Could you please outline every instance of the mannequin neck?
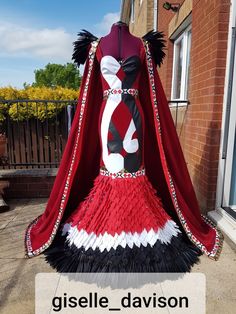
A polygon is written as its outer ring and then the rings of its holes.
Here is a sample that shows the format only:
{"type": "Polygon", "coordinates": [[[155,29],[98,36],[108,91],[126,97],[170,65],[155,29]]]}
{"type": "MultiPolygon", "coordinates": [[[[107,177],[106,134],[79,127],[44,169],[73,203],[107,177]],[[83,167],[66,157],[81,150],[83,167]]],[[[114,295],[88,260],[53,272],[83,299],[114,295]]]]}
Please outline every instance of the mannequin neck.
{"type": "Polygon", "coordinates": [[[117,34],[118,31],[120,31],[124,34],[131,35],[129,29],[128,25],[124,23],[116,22],[118,23],[114,23],[111,28],[109,35],[113,35],[117,34]]]}

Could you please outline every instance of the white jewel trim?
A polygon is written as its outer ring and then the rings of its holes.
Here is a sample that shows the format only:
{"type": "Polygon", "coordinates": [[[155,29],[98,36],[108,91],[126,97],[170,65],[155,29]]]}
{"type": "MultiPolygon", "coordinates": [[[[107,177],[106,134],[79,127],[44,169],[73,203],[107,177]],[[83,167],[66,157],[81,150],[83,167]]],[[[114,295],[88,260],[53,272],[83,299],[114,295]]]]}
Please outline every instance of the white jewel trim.
{"type": "Polygon", "coordinates": [[[145,169],[142,169],[135,172],[125,172],[121,171],[116,173],[113,173],[105,169],[100,168],[100,174],[104,176],[108,176],[112,178],[112,179],[121,178],[134,178],[145,175],[145,169]]]}
{"type": "Polygon", "coordinates": [[[117,88],[109,88],[111,89],[104,90],[103,95],[103,97],[107,97],[112,94],[129,94],[133,96],[138,96],[138,90],[136,89],[131,88],[127,89],[117,88]]]}

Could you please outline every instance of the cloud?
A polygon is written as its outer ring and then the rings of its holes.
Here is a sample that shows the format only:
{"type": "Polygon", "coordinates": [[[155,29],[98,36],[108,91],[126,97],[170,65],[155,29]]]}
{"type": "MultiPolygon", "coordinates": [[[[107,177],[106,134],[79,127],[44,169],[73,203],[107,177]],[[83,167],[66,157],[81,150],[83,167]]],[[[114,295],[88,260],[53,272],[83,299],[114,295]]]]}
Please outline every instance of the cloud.
{"type": "Polygon", "coordinates": [[[34,68],[25,68],[23,72],[22,69],[16,68],[12,69],[14,68],[2,69],[0,66],[0,87],[9,86],[15,87],[18,88],[23,88],[23,84],[24,82],[31,83],[34,81],[34,68]]]}
{"type": "MultiPolygon", "coordinates": [[[[71,58],[73,50],[73,46],[72,44],[75,39],[73,35],[67,32],[62,28],[45,28],[39,29],[31,27],[26,27],[18,25],[19,24],[4,21],[0,21],[0,56],[9,57],[17,57],[38,58],[42,60],[46,60],[48,62],[71,62],[71,58]]],[[[94,25],[98,37],[108,33],[112,24],[120,19],[120,14],[118,11],[113,13],[107,13],[98,24],[94,25]]]]}
{"type": "Polygon", "coordinates": [[[120,12],[116,12],[114,13],[107,13],[103,18],[101,22],[95,25],[97,32],[99,32],[98,36],[107,34],[110,30],[112,24],[120,20],[120,12]]]}
{"type": "Polygon", "coordinates": [[[59,61],[63,62],[66,61],[70,62],[73,48],[72,44],[73,38],[71,34],[67,33],[64,29],[60,28],[52,29],[47,28],[39,29],[22,27],[15,24],[10,23],[6,22],[0,22],[0,55],[9,56],[24,56],[37,57],[41,59],[45,59],[48,61],[59,61]]]}

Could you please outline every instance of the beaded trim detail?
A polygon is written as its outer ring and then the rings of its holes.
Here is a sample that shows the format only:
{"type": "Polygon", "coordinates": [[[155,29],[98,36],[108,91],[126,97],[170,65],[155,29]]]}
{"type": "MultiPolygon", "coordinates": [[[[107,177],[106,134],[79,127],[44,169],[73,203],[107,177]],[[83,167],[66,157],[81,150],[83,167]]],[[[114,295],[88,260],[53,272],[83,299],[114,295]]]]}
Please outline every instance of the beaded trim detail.
{"type": "Polygon", "coordinates": [[[89,66],[88,67],[88,72],[83,92],[81,104],[80,113],[76,138],[70,166],[67,176],[61,201],[59,209],[57,218],[50,236],[47,242],[42,245],[39,249],[33,251],[30,238],[30,234],[32,227],[36,224],[39,219],[41,215],[36,218],[31,222],[26,231],[25,236],[26,257],[32,257],[39,254],[49,247],[52,242],[54,238],[60,223],[65,205],[65,201],[68,194],[68,190],[73,167],[76,156],[81,127],[84,113],[85,109],[85,105],[87,97],[88,89],[94,61],[96,51],[99,41],[99,37],[97,40],[92,42],[88,57],[89,66]]]}
{"type": "Polygon", "coordinates": [[[136,97],[138,96],[138,90],[136,89],[131,89],[133,88],[128,89],[114,88],[115,89],[110,89],[104,90],[103,95],[104,98],[108,98],[109,95],[126,94],[129,94],[136,97]]]}
{"type": "MultiPolygon", "coordinates": [[[[181,223],[185,231],[191,242],[192,242],[203,252],[210,258],[216,260],[219,258],[222,249],[224,237],[222,233],[213,222],[209,218],[202,214],[200,215],[206,223],[214,229],[216,233],[216,237],[214,246],[212,250],[208,251],[204,245],[194,236],[189,227],[179,207],[176,195],[175,189],[172,178],[169,171],[167,163],[164,157],[164,166],[166,171],[168,175],[169,191],[170,189],[172,199],[178,216],[181,223]]],[[[157,121],[157,125],[159,134],[161,135],[161,129],[158,110],[158,104],[156,94],[155,82],[154,77],[154,67],[152,61],[152,56],[150,52],[149,45],[148,41],[144,40],[143,42],[145,50],[146,55],[146,59],[150,84],[151,84],[151,88],[150,95],[153,101],[155,117],[157,121]]],[[[160,135],[160,144],[162,147],[162,138],[160,135]]]]}
{"type": "Polygon", "coordinates": [[[105,169],[101,168],[100,169],[100,174],[104,176],[108,176],[112,178],[112,179],[121,178],[134,178],[145,175],[145,169],[142,169],[135,172],[130,173],[130,172],[121,171],[116,173],[112,173],[105,169]]]}

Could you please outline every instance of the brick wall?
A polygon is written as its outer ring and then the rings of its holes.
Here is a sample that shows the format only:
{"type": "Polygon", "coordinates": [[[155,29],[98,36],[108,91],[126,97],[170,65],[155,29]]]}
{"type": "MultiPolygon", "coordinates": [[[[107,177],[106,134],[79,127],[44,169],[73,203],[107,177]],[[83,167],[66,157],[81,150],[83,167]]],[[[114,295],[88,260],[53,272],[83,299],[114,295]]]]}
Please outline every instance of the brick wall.
{"type": "Polygon", "coordinates": [[[186,155],[190,165],[190,171],[197,189],[197,194],[202,208],[206,211],[214,209],[215,203],[220,140],[223,102],[224,85],[226,61],[226,56],[229,16],[229,0],[221,1],[193,1],[192,43],[191,60],[192,63],[190,81],[190,98],[191,104],[188,111],[185,126],[186,150],[186,155]]]}
{"type": "MultiPolygon", "coordinates": [[[[180,140],[188,167],[202,211],[205,212],[214,209],[216,189],[220,139],[225,72],[229,14],[230,0],[225,0],[221,1],[217,0],[206,1],[192,0],[192,32],[190,82],[189,98],[190,104],[184,116],[184,120],[181,127],[180,140]]],[[[170,99],[171,87],[173,56],[173,43],[168,39],[168,47],[167,56],[163,65],[159,70],[162,82],[168,99],[170,99]]],[[[175,13],[167,12],[161,8],[164,1],[160,1],[159,6],[159,18],[158,29],[164,31],[167,35],[169,24],[175,13]]]]}
{"type": "Polygon", "coordinates": [[[9,181],[9,187],[4,189],[4,198],[8,199],[15,198],[36,198],[45,197],[45,198],[49,197],[58,169],[54,168],[44,169],[19,169],[1,170],[0,180],[9,181]]]}
{"type": "Polygon", "coordinates": [[[153,29],[153,0],[143,0],[141,6],[139,5],[139,1],[137,0],[135,2],[135,19],[134,23],[129,22],[129,26],[130,32],[136,36],[140,37],[142,36],[150,30],[153,29]]]}

